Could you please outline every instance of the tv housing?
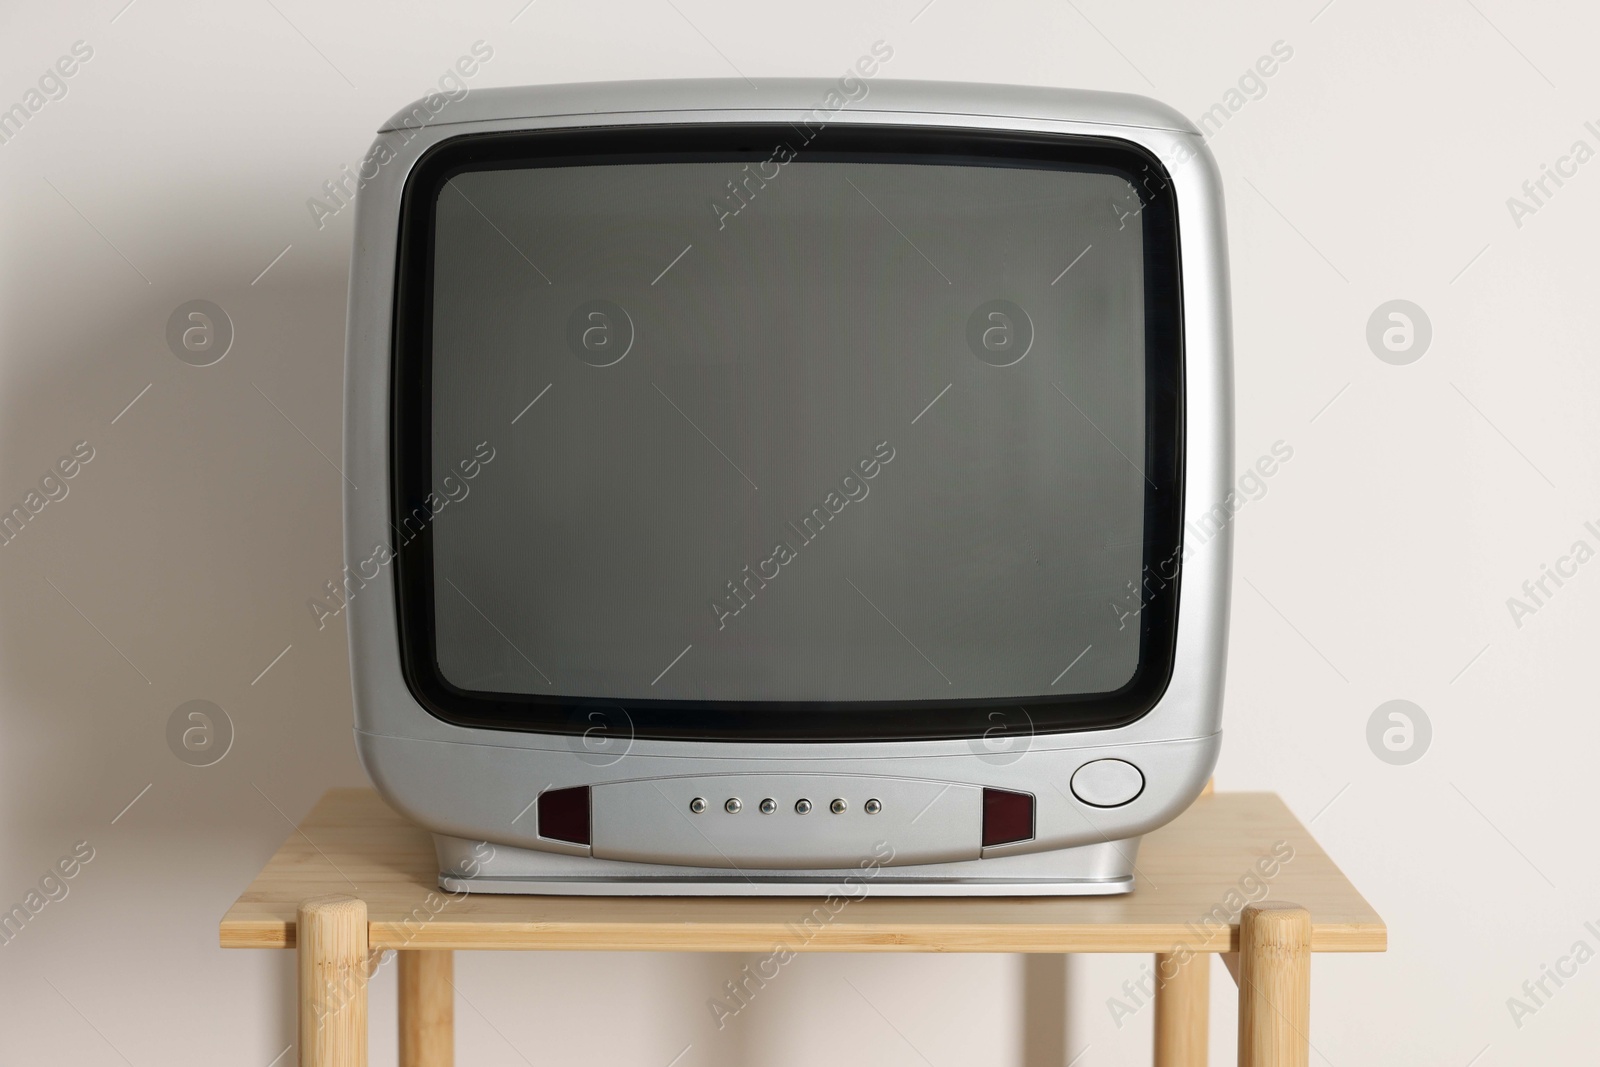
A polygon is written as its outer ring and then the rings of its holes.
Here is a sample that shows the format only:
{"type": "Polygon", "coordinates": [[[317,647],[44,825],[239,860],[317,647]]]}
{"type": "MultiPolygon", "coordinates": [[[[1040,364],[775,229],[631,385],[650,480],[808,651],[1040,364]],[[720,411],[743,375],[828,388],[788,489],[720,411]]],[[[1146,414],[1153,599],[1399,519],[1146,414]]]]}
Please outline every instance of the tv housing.
{"type": "Polygon", "coordinates": [[[474,90],[435,107],[419,101],[384,127],[361,169],[346,346],[345,533],[356,740],[366,771],[390,804],[434,833],[444,889],[561,894],[820,894],[849,881],[886,895],[1110,894],[1130,891],[1139,838],[1180,814],[1201,791],[1218,757],[1230,559],[1231,402],[1228,286],[1220,180],[1198,130],[1169,108],[1135,96],[1051,89],[884,80],[881,42],[840,80],[664,81],[474,90]]]}

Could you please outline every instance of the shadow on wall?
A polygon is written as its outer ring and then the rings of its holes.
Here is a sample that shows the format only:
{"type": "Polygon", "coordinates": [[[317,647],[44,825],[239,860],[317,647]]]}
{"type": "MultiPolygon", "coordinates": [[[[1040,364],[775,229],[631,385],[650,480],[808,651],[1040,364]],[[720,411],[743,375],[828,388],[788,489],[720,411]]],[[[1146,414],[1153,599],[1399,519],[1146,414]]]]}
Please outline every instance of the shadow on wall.
{"type": "Polygon", "coordinates": [[[5,788],[21,809],[55,782],[69,781],[89,823],[104,823],[141,788],[184,794],[200,822],[235,829],[248,825],[288,829],[250,782],[254,781],[281,807],[302,811],[326,784],[361,780],[351,757],[348,670],[342,628],[319,631],[304,602],[340,571],[341,475],[339,471],[345,282],[342,272],[284,273],[276,286],[223,285],[204,294],[222,317],[210,327],[227,351],[211,366],[190,366],[167,349],[166,322],[172,312],[196,297],[189,291],[112,305],[87,301],[82,316],[14,308],[6,330],[7,349],[30,354],[9,366],[0,414],[0,510],[5,511],[0,576],[8,609],[0,623],[0,676],[4,679],[8,736],[36,741],[34,747],[8,747],[5,788]],[[194,730],[178,751],[168,742],[168,721],[180,706],[197,699],[220,707],[213,748],[194,730]]]}
{"type": "MultiPolygon", "coordinates": [[[[342,361],[346,280],[342,264],[286,261],[253,285],[236,262],[164,270],[142,262],[148,285],[105,249],[42,228],[28,234],[40,280],[8,284],[0,324],[4,385],[0,398],[0,598],[0,737],[0,834],[7,901],[74,842],[89,841],[96,855],[72,883],[72,896],[37,914],[7,951],[47,962],[72,958],[77,947],[110,940],[156,965],[149,987],[125,990],[127,1004],[166,1018],[173,1003],[225,1003],[222,975],[240,975],[239,961],[217,959],[215,921],[326,787],[364,782],[352,745],[348,665],[342,624],[319,632],[305,602],[340,570],[342,361]],[[214,348],[180,359],[167,344],[167,319],[196,298],[214,303],[214,348]]],[[[293,1033],[292,954],[250,964],[258,989],[276,994],[269,1031],[293,1033]]],[[[82,975],[62,992],[108,1028],[122,1009],[94,997],[101,976],[82,975]]],[[[246,1012],[218,1009],[216,1049],[236,1046],[227,1022],[244,1014],[260,1026],[259,994],[246,1012]]],[[[30,257],[28,247],[12,247],[8,270],[30,257]]]]}
{"type": "Polygon", "coordinates": [[[1024,1041],[1022,1067],[1060,1067],[1069,1061],[1065,1020],[1068,1002],[1068,981],[1067,956],[1060,954],[1029,954],[1021,957],[1022,977],[1022,1015],[1020,1026],[1024,1041]]]}

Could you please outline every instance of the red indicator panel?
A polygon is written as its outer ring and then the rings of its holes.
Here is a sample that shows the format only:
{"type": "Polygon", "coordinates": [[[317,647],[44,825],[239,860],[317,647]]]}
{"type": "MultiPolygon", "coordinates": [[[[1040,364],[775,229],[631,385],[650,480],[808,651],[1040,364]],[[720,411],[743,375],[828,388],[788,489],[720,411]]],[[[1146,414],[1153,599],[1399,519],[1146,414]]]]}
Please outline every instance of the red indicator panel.
{"type": "Polygon", "coordinates": [[[1031,794],[984,787],[982,805],[982,845],[986,847],[1027,840],[1034,838],[1035,797],[1031,794]]]}
{"type": "Polygon", "coordinates": [[[587,785],[543,792],[540,796],[537,807],[538,833],[542,837],[585,845],[591,845],[590,789],[587,785]]]}

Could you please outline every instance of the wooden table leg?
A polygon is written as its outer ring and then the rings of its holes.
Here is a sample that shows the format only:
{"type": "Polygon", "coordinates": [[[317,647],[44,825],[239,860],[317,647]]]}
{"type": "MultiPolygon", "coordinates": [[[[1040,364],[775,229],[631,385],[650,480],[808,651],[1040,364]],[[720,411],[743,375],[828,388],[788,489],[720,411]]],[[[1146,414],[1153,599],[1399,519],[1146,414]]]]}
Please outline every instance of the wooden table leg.
{"type": "Polygon", "coordinates": [[[1154,1057],[1155,1067],[1206,1067],[1208,1057],[1209,1029],[1210,955],[1203,953],[1168,954],[1158,953],[1155,962],[1157,982],[1155,996],[1154,1057]]]}
{"type": "Polygon", "coordinates": [[[1239,959],[1239,1067],[1309,1067],[1310,969],[1311,920],[1307,910],[1286,902],[1247,905],[1240,916],[1239,959]]]}
{"type": "Polygon", "coordinates": [[[403,950],[398,953],[399,1007],[399,1067],[454,1067],[453,1005],[454,1001],[453,970],[453,953],[449,950],[403,950]]]}
{"type": "Polygon", "coordinates": [[[308,899],[298,907],[296,931],[298,963],[299,1014],[299,1054],[301,1067],[366,1067],[368,1060],[367,964],[368,950],[367,907],[363,900],[335,895],[308,899]]]}

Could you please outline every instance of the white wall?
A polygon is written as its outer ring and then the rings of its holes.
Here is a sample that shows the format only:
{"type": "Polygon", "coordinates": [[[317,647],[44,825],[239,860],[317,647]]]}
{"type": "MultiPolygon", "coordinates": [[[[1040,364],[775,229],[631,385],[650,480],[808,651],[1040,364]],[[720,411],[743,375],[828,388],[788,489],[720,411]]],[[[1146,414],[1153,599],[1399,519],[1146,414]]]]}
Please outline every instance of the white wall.
{"type": "MultiPolygon", "coordinates": [[[[325,787],[364,781],[352,750],[343,630],[317,631],[304,602],[338,572],[341,353],[350,212],[317,229],[305,201],[364,150],[377,124],[481,39],[495,50],[473,85],[681,76],[835,75],[879,37],[896,48],[886,76],[1098,87],[1151,94],[1198,118],[1279,40],[1294,54],[1212,140],[1228,183],[1237,337],[1239,468],[1282,439],[1295,454],[1240,516],[1222,788],[1278,790],[1391,924],[1390,954],[1316,960],[1313,1040],[1319,1064],[1577,1063],[1591,1056],[1600,964],[1587,965],[1518,1025],[1506,1002],[1580,940],[1600,949],[1593,823],[1594,661],[1600,563],[1589,563],[1518,627],[1505,602],[1579,538],[1600,549],[1596,446],[1595,249],[1600,163],[1588,163],[1518,227],[1505,201],[1579,139],[1600,150],[1594,12],[1577,4],[1258,0],[1218,10],[1187,4],[904,2],[771,5],[713,0],[640,0],[605,11],[564,0],[438,4],[96,0],[95,4],[9,5],[0,16],[0,107],[9,106],[80,39],[94,54],[0,151],[0,501],[9,509],[78,440],[96,455],[0,556],[0,902],[19,901],[58,858],[86,840],[95,856],[0,954],[0,1060],[267,1065],[292,1039],[291,955],[219,951],[216,919],[325,787]],[[173,358],[162,333],[171,310],[198,297],[225,307],[238,333],[228,357],[203,370],[173,358]],[[221,704],[237,729],[232,751],[215,767],[186,767],[166,747],[167,718],[193,698],[221,704]],[[1427,310],[1434,341],[1421,361],[1398,367],[1375,359],[1363,335],[1373,309],[1399,297],[1427,310]],[[1368,749],[1366,723],[1379,704],[1400,697],[1426,709],[1434,738],[1420,762],[1390,766],[1368,749]]],[[[1148,1010],[1117,1029],[1105,1002],[1142,959],[854,957],[805,957],[723,1033],[703,1007],[742,959],[505,955],[461,958],[461,1061],[667,1064],[688,1043],[687,1064],[1063,1064],[1133,1064],[1148,1053],[1148,1010]],[[1067,1026],[1024,1042],[1019,1023],[1068,997],[1067,1026]]],[[[392,1061],[392,975],[375,987],[375,1063],[392,1061]]],[[[1215,1056],[1231,1057],[1231,984],[1218,978],[1215,1056]]]]}

